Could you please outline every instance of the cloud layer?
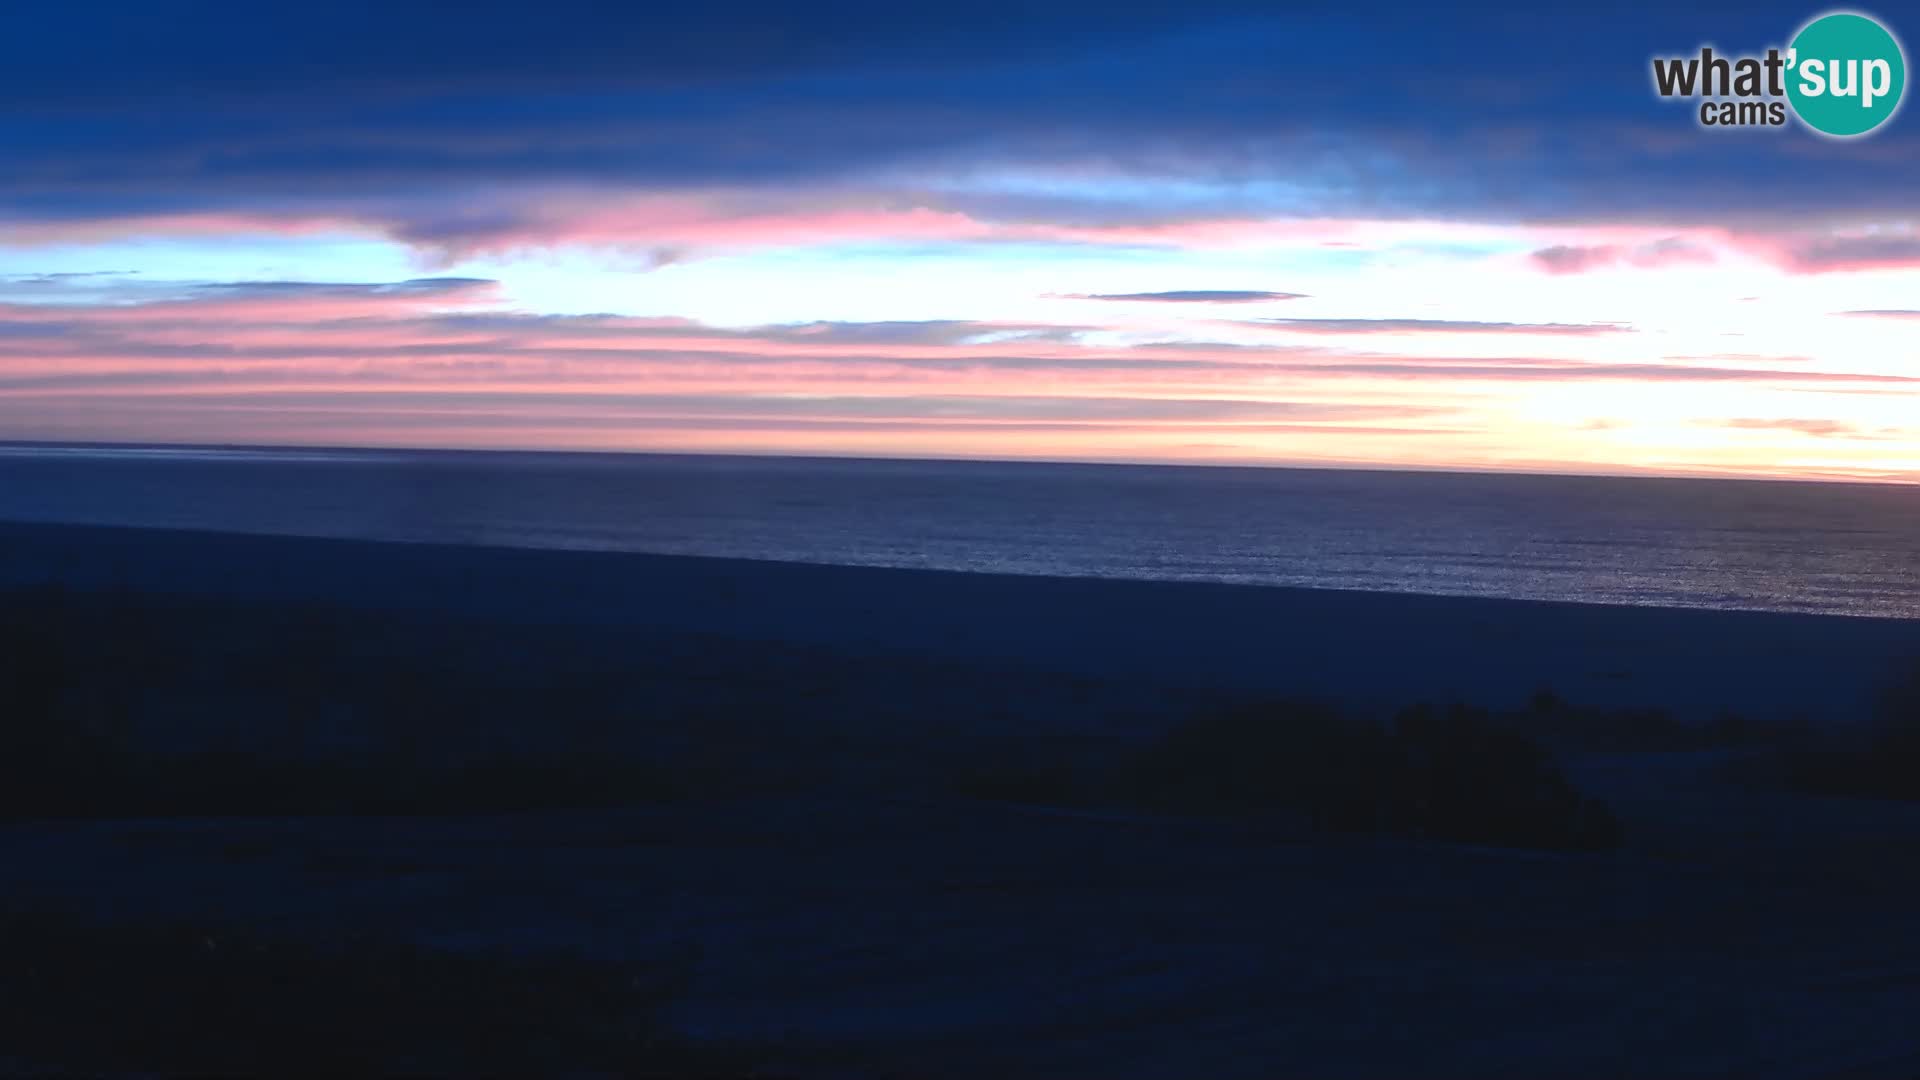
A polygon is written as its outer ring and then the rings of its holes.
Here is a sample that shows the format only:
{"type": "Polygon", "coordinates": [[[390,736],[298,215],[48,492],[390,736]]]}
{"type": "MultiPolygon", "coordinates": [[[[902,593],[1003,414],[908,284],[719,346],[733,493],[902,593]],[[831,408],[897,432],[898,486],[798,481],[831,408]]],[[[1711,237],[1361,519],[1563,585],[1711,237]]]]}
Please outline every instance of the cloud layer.
{"type": "Polygon", "coordinates": [[[13,11],[0,42],[0,436],[882,452],[1664,468],[1680,461],[1766,470],[1920,471],[1906,431],[1920,352],[1909,306],[1920,277],[1920,134],[1905,117],[1871,139],[1835,143],[1798,130],[1710,132],[1650,89],[1646,59],[1712,42],[1732,52],[1782,44],[1808,13],[1798,5],[1666,5],[1625,20],[1612,10],[1466,5],[1190,3],[680,5],[371,3],[139,5],[114,1],[13,11]]]}

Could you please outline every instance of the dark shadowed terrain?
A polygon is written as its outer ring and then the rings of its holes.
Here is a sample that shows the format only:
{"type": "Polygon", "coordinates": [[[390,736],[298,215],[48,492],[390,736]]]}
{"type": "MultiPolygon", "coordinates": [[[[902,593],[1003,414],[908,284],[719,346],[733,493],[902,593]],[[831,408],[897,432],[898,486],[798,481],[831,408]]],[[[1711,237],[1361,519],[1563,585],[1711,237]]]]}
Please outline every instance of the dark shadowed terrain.
{"type": "Polygon", "coordinates": [[[6,526],[0,539],[0,851],[10,879],[0,923],[0,1067],[140,1072],[517,1071],[790,1076],[1911,1076],[1920,1065],[1920,941],[1910,931],[1920,888],[1915,696],[1900,674],[1916,628],[1903,623],[694,561],[6,526]],[[1329,693],[1330,663],[1353,673],[1348,694],[1329,693]],[[1134,662],[1156,640],[1165,663],[1134,662]]]}

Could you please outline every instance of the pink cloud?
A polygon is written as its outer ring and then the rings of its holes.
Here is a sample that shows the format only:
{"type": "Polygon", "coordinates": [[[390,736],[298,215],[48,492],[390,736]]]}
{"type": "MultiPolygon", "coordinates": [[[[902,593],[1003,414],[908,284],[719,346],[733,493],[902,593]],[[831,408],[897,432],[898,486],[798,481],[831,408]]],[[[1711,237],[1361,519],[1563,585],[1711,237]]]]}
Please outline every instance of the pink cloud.
{"type": "Polygon", "coordinates": [[[1739,430],[1768,431],[1789,431],[1813,437],[1885,437],[1863,432],[1856,424],[1831,419],[1767,418],[1736,418],[1719,422],[1719,426],[1739,430]]]}
{"type": "MultiPolygon", "coordinates": [[[[1409,357],[1373,349],[1290,342],[1264,346],[1189,340],[1114,346],[1087,326],[984,322],[817,323],[728,330],[674,318],[540,317],[478,307],[493,295],[487,282],[432,279],[388,285],[262,283],[198,287],[184,298],[133,304],[17,304],[0,309],[0,396],[69,399],[108,393],[163,398],[249,395],[267,391],[367,393],[371,401],[396,391],[523,394],[708,393],[754,396],[910,389],[916,394],[1035,395],[1055,398],[1260,393],[1366,394],[1360,387],[1416,381],[1460,393],[1503,384],[1685,381],[1900,386],[1916,381],[1889,375],[1759,367],[1742,357],[1686,358],[1664,363],[1602,364],[1552,357],[1409,357]]],[[[1614,324],[1521,324],[1420,320],[1319,319],[1258,324],[1325,337],[1406,333],[1574,336],[1620,331],[1614,324]]]]}
{"type": "Polygon", "coordinates": [[[0,244],[20,245],[94,243],[141,236],[204,237],[275,235],[369,234],[383,231],[372,221],[349,212],[309,213],[291,211],[251,213],[231,212],[204,212],[110,216],[78,220],[0,221],[0,244]]]}
{"type": "Polygon", "coordinates": [[[1920,268],[1920,235],[1909,225],[1823,225],[1795,221],[1719,220],[1709,213],[1692,222],[1607,221],[1554,223],[1348,217],[1280,217],[1227,213],[1144,220],[1122,215],[1109,220],[1037,217],[1032,209],[1000,208],[924,192],[872,191],[796,194],[730,190],[660,193],[578,188],[455,193],[434,201],[393,200],[242,213],[147,214],[82,221],[0,223],[0,244],[89,243],[129,237],[195,237],[334,234],[383,237],[411,248],[431,263],[447,266],[467,258],[555,248],[595,249],[617,254],[644,269],[712,253],[856,243],[1036,243],[1188,249],[1274,248],[1373,250],[1419,245],[1505,248],[1516,243],[1532,245],[1527,264],[1546,273],[1574,275],[1606,268],[1654,269],[1707,264],[1731,258],[1758,260],[1795,274],[1920,268]]]}
{"type": "Polygon", "coordinates": [[[1855,229],[1733,234],[1729,242],[1744,251],[1794,274],[1816,274],[1873,270],[1895,270],[1920,268],[1920,234],[1909,228],[1887,229],[1855,229]]]}
{"type": "Polygon", "coordinates": [[[940,205],[940,200],[884,194],[807,199],[705,195],[612,195],[587,193],[518,200],[508,208],[412,218],[385,225],[387,233],[443,262],[522,249],[572,246],[648,252],[654,264],[709,250],[745,250],[859,242],[920,243],[1032,242],[1187,249],[1236,247],[1265,244],[1347,245],[1461,229],[1448,223],[1272,218],[1234,216],[1154,221],[1064,222],[993,216],[940,205]]]}
{"type": "Polygon", "coordinates": [[[413,315],[439,309],[472,307],[496,301],[498,292],[495,282],[480,279],[436,278],[385,284],[351,284],[279,282],[186,286],[177,295],[119,303],[80,306],[68,304],[0,304],[0,320],[21,323],[51,323],[81,320],[90,323],[133,323],[152,324],[179,321],[202,323],[281,323],[413,315]]]}
{"type": "MultiPolygon", "coordinates": [[[[143,303],[17,304],[0,309],[0,420],[15,437],[284,442],[1034,456],[1195,456],[1194,446],[1287,447],[1290,457],[1433,463],[1436,446],[1497,446],[1502,434],[1484,411],[1543,387],[1610,384],[1615,389],[1713,383],[1920,395],[1920,377],[1819,369],[1810,361],[1770,369],[1749,355],[1679,357],[1656,363],[1600,363],[1551,355],[1555,340],[1590,331],[1577,324],[1446,323],[1436,329],[1416,320],[1319,320],[1318,340],[1260,345],[1175,339],[1120,346],[1098,326],[956,321],[799,324],[726,329],[673,318],[545,317],[498,310],[486,282],[430,281],[382,285],[251,284],[197,287],[143,303]],[[1399,356],[1382,334],[1534,333],[1535,355],[1399,356]]],[[[1785,439],[1846,432],[1799,420],[1777,429],[1785,439]]]]}
{"type": "Polygon", "coordinates": [[[1533,323],[1415,318],[1270,318],[1246,324],[1299,333],[1318,335],[1447,335],[1480,334],[1565,336],[1592,336],[1632,332],[1633,327],[1619,323],[1533,323]]]}
{"type": "Polygon", "coordinates": [[[283,212],[149,214],[66,222],[0,223],[0,243],[90,243],[135,236],[195,237],[337,233],[382,236],[411,247],[436,264],[447,265],[471,257],[564,246],[624,252],[646,268],[667,265],[701,253],[867,242],[912,243],[1026,242],[1191,249],[1277,246],[1360,248],[1484,235],[1489,227],[1462,222],[1222,215],[1158,219],[1054,220],[962,207],[935,195],[891,192],[798,195],[755,192],[644,193],[574,189],[454,195],[432,202],[380,203],[283,212]]]}
{"type": "Polygon", "coordinates": [[[1537,266],[1553,274],[1577,274],[1610,267],[1627,266],[1643,269],[1653,269],[1671,266],[1708,264],[1717,260],[1714,251],[1698,241],[1670,235],[1649,243],[1635,244],[1605,244],[1593,245],[1559,244],[1536,250],[1531,257],[1537,266]]]}
{"type": "Polygon", "coordinates": [[[1657,269],[1666,267],[1710,264],[1730,258],[1754,260],[1793,274],[1818,274],[1857,271],[1920,268],[1920,235],[1909,226],[1867,227],[1855,225],[1826,227],[1747,225],[1702,225],[1676,230],[1662,230],[1641,226],[1569,226],[1529,231],[1548,242],[1529,255],[1531,266],[1551,274],[1571,275],[1611,268],[1657,269]]]}

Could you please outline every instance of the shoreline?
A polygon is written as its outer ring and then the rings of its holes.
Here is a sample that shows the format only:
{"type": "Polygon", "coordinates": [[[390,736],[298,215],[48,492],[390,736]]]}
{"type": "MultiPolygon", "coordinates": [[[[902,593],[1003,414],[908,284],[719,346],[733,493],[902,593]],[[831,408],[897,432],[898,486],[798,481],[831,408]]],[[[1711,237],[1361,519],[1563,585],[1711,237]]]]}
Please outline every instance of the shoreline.
{"type": "Polygon", "coordinates": [[[1879,684],[1920,655],[1920,619],[1650,607],[1212,583],[1032,576],[573,550],[528,549],[175,530],[0,522],[0,588],[48,584],[340,606],[796,644],[876,657],[898,655],[1178,688],[1313,697],[1364,708],[1394,708],[1422,698],[1509,707],[1541,688],[1593,707],[1662,709],[1698,721],[1729,710],[1754,719],[1867,720],[1879,684]]]}

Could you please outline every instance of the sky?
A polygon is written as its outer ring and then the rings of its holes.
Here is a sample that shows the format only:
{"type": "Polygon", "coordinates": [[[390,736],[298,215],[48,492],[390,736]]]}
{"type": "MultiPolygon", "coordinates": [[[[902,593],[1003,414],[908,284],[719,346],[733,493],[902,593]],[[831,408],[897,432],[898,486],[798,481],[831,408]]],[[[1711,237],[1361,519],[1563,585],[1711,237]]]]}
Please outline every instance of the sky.
{"type": "Polygon", "coordinates": [[[1541,6],[1240,2],[625,4],[193,3],[16,6],[0,17],[0,440],[579,449],[1500,469],[1920,480],[1920,119],[1908,108],[1865,138],[1832,140],[1802,126],[1703,129],[1692,104],[1655,95],[1652,56],[1765,52],[1825,8],[1757,3],[1541,6]]]}

